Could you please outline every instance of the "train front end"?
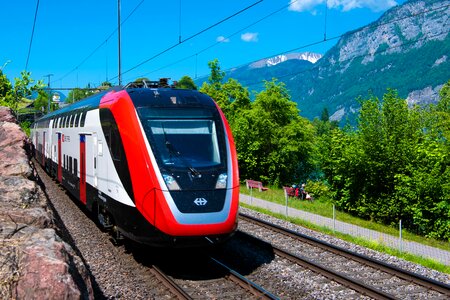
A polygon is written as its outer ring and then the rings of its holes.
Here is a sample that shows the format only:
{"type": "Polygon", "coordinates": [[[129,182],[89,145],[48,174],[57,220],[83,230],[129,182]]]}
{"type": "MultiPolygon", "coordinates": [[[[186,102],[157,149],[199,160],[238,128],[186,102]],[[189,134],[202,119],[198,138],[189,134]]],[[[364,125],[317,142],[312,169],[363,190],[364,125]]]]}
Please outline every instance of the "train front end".
{"type": "Polygon", "coordinates": [[[211,244],[221,243],[236,231],[239,193],[239,183],[236,151],[230,128],[221,110],[211,98],[197,91],[169,89],[136,89],[128,92],[134,104],[148,155],[147,169],[150,175],[148,180],[138,182],[145,191],[140,199],[136,198],[136,206],[142,214],[158,231],[165,241],[174,245],[211,244]]]}

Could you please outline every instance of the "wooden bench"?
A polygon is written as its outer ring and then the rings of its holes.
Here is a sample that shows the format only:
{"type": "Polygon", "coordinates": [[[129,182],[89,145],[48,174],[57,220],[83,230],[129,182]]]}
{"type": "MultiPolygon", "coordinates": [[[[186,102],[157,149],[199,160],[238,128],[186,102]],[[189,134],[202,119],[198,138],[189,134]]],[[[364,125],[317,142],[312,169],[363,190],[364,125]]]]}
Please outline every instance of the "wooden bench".
{"type": "Polygon", "coordinates": [[[246,182],[247,189],[253,188],[257,188],[260,192],[268,190],[268,188],[264,187],[263,186],[262,182],[258,181],[250,180],[245,180],[246,182]]]}

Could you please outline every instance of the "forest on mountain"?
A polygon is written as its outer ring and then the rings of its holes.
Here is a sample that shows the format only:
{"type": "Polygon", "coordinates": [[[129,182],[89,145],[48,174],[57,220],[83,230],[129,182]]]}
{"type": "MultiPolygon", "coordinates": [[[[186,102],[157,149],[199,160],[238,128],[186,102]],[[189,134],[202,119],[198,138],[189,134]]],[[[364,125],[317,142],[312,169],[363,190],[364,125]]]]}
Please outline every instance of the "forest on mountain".
{"type": "Polygon", "coordinates": [[[442,88],[438,104],[425,107],[415,106],[409,107],[406,100],[400,97],[397,91],[388,89],[381,100],[373,95],[367,99],[359,98],[360,108],[355,126],[338,127],[336,122],[330,121],[328,111],[324,109],[320,117],[311,121],[299,115],[300,110],[292,100],[284,84],[276,80],[265,81],[265,89],[257,94],[254,101],[250,100],[249,91],[236,80],[231,78],[224,82],[225,74],[220,68],[219,62],[215,60],[209,63],[211,75],[199,90],[214,98],[225,114],[231,126],[237,148],[241,180],[248,179],[260,180],[266,184],[279,187],[285,185],[307,182],[315,195],[333,201],[339,209],[360,217],[390,225],[397,224],[401,220],[405,227],[414,232],[429,237],[450,240],[450,80],[442,88]]]}

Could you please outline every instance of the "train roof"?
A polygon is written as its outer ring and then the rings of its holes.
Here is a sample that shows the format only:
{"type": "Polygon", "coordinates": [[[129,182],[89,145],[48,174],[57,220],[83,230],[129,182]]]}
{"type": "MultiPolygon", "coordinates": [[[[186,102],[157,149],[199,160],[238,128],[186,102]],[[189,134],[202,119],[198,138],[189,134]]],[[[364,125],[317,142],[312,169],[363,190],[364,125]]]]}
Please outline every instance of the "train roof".
{"type": "Polygon", "coordinates": [[[71,113],[75,111],[87,111],[99,108],[101,99],[108,93],[112,91],[116,91],[126,90],[130,97],[136,107],[149,106],[157,107],[175,105],[174,101],[177,101],[177,105],[202,106],[214,106],[214,104],[210,97],[196,90],[180,89],[175,89],[170,86],[142,85],[130,84],[124,87],[116,86],[104,91],[100,92],[48,114],[35,121],[36,122],[50,120],[55,117],[71,113]],[[175,96],[177,100],[173,100],[175,96]]]}
{"type": "Polygon", "coordinates": [[[64,114],[79,110],[82,111],[86,111],[98,108],[102,97],[108,93],[112,91],[119,91],[123,89],[123,87],[117,86],[104,91],[100,92],[88,97],[67,106],[52,112],[46,115],[34,122],[47,120],[64,114]]]}

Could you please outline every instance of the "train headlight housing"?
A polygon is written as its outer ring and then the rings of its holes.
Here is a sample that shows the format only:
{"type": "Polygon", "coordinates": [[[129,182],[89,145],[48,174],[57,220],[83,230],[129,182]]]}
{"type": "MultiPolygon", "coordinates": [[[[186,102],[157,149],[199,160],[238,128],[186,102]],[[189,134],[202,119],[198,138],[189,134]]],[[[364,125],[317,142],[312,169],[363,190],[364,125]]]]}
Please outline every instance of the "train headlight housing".
{"type": "Polygon", "coordinates": [[[173,176],[165,174],[163,174],[163,178],[167,186],[168,190],[180,190],[180,187],[173,176]]]}
{"type": "Polygon", "coordinates": [[[223,173],[219,175],[218,178],[215,189],[225,189],[227,186],[227,177],[228,177],[226,173],[223,173]]]}

